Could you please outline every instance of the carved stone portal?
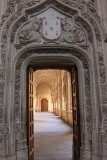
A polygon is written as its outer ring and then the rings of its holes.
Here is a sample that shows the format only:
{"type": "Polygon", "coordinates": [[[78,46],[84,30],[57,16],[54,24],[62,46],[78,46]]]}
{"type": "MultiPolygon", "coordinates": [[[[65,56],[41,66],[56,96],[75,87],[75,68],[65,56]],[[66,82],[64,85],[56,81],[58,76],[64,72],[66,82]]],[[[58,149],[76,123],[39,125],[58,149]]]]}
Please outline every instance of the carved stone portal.
{"type": "Polygon", "coordinates": [[[86,36],[84,32],[80,26],[76,24],[73,17],[71,18],[67,17],[64,15],[60,13],[51,7],[46,11],[43,13],[32,18],[31,18],[30,22],[28,22],[23,26],[19,29],[18,36],[17,44],[23,44],[35,42],[40,44],[41,42],[42,44],[45,43],[49,42],[51,43],[55,41],[55,43],[81,43],[86,44],[86,36]]]}
{"type": "MultiPolygon", "coordinates": [[[[24,143],[26,146],[26,139],[25,128],[26,124],[22,121],[21,116],[21,108],[23,111],[25,105],[22,105],[24,100],[21,96],[23,85],[21,82],[24,76],[25,75],[21,75],[23,68],[21,69],[23,63],[29,58],[35,58],[37,53],[41,56],[47,54],[51,55],[55,54],[60,56],[69,54],[77,60],[80,61],[83,66],[83,69],[80,65],[81,70],[83,70],[84,78],[81,95],[83,94],[84,99],[81,106],[85,107],[85,112],[82,107],[81,110],[82,120],[85,116],[86,120],[82,122],[83,131],[81,136],[83,144],[81,160],[86,159],[90,152],[90,159],[98,160],[100,158],[107,157],[107,111],[107,84],[105,74],[104,52],[103,41],[102,28],[101,28],[96,10],[96,4],[95,0],[51,0],[44,0],[46,1],[38,0],[24,0],[17,1],[11,0],[8,6],[8,9],[3,17],[3,20],[0,27],[2,26],[1,35],[1,59],[0,80],[0,118],[1,122],[0,127],[0,143],[1,141],[0,155],[7,157],[7,155],[12,154],[16,154],[17,151],[14,152],[14,147],[11,152],[10,150],[6,150],[6,147],[11,145],[9,136],[13,138],[12,143],[12,148],[17,141],[18,143],[15,148],[23,152],[25,148],[24,143]],[[77,44],[86,44],[90,45],[87,54],[83,53],[85,57],[81,56],[81,49],[79,48],[80,52],[72,52],[67,50],[61,51],[60,47],[72,46],[73,43],[78,48],[77,44]],[[15,50],[17,45],[26,47],[32,46],[36,46],[34,52],[30,49],[23,53],[19,58],[15,56],[19,56],[21,52],[15,50]],[[12,121],[10,122],[3,117],[7,118],[6,114],[11,117],[10,111],[13,111],[12,116],[12,121]],[[59,49],[55,48],[52,52],[52,48],[54,43],[58,43],[59,49]],[[45,46],[49,46],[49,43],[52,43],[50,49],[46,50],[45,46]],[[44,48],[43,51],[38,50],[43,46],[40,44],[44,44],[44,48]],[[12,104],[10,99],[11,95],[15,95],[11,99],[13,99],[12,104]],[[83,58],[88,57],[89,63],[83,58]],[[34,6],[38,3],[43,4],[39,6],[34,6]],[[18,58],[16,65],[13,61],[18,58]],[[15,68],[15,72],[13,75],[13,68],[15,68]],[[8,36],[10,34],[10,42],[8,36]],[[17,44],[15,47],[13,42],[17,44]],[[91,44],[87,42],[88,39],[91,44]],[[98,127],[96,122],[100,125],[98,127]],[[51,4],[52,7],[48,8],[51,4]],[[4,128],[4,122],[6,123],[4,128]],[[5,128],[8,130],[5,132],[5,128]],[[19,16],[21,18],[19,21],[19,16]],[[33,43],[35,45],[30,45],[33,43]],[[12,84],[12,87],[9,85],[12,84]],[[46,10],[44,9],[49,8],[46,10]]],[[[24,160],[28,158],[23,157],[24,160]]]]}

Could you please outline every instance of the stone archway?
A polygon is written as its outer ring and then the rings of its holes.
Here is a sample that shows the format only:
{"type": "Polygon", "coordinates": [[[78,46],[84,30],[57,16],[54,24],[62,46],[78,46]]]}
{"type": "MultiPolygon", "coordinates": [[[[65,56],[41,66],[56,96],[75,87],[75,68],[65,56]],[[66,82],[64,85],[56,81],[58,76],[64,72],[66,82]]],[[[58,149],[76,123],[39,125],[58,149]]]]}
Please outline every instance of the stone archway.
{"type": "MultiPolygon", "coordinates": [[[[82,98],[80,100],[80,118],[82,114],[83,116],[81,119],[81,128],[84,128],[83,125],[84,124],[85,125],[85,130],[82,129],[81,133],[81,137],[84,136],[84,142],[83,140],[82,144],[84,143],[89,147],[88,152],[91,157],[91,148],[92,142],[91,144],[92,130],[92,118],[91,99],[92,99],[90,91],[91,90],[90,85],[90,69],[89,65],[90,63],[88,57],[86,59],[86,56],[84,52],[71,48],[67,48],[65,49],[62,45],[62,48],[57,47],[49,49],[50,48],[45,48],[46,53],[45,54],[44,52],[44,48],[39,50],[40,49],[36,49],[36,48],[31,51],[26,51],[26,54],[22,53],[21,54],[18,58],[16,63],[15,76],[15,97],[14,120],[16,125],[15,130],[16,140],[19,141],[19,135],[21,136],[22,132],[21,134],[20,130],[26,121],[26,119],[23,119],[24,121],[20,123],[18,123],[18,122],[23,114],[25,115],[24,111],[26,112],[25,105],[26,107],[25,99],[25,95],[26,87],[25,82],[26,80],[24,75],[26,75],[26,66],[27,68],[28,64],[32,64],[32,59],[38,67],[38,65],[44,65],[44,67],[45,67],[51,63],[52,63],[57,66],[58,66],[59,62],[62,66],[68,66],[73,63],[77,65],[79,72],[79,76],[80,74],[79,80],[80,94],[82,98]],[[47,53],[48,52],[50,53],[50,57],[47,53]],[[43,56],[40,56],[40,52],[41,54],[43,56]],[[84,77],[81,77],[81,73],[82,75],[84,77]],[[24,106],[22,107],[20,109],[20,106],[24,106]],[[47,61],[47,57],[48,55],[48,59],[47,61]],[[23,76],[23,80],[22,82],[22,78],[23,76]],[[81,82],[81,78],[83,79],[81,82]],[[66,52],[66,57],[65,55],[66,52]],[[24,74],[23,72],[24,69],[24,74]],[[84,92],[83,90],[84,87],[84,92]],[[23,112],[20,111],[22,111],[23,109],[23,112]],[[38,53],[39,51],[39,55],[38,53]],[[56,63],[55,61],[56,59],[56,63]],[[20,98],[20,102],[19,100],[20,98]],[[86,116],[86,120],[85,118],[86,116]],[[87,120],[87,124],[86,122],[87,120]]],[[[25,129],[23,132],[24,135],[26,135],[25,129]]],[[[84,150],[83,152],[85,152],[85,147],[84,150]]]]}

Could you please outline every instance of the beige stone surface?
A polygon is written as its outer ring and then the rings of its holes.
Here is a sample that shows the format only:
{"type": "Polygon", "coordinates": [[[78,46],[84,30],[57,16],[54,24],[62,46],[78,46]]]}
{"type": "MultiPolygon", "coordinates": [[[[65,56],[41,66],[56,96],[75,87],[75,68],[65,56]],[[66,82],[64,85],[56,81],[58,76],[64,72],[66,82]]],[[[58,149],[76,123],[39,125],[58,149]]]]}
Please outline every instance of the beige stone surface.
{"type": "Polygon", "coordinates": [[[72,128],[66,124],[63,120],[60,119],[60,117],[55,115],[55,114],[47,112],[42,112],[44,113],[39,112],[35,112],[34,115],[34,121],[35,125],[34,129],[35,137],[35,160],[72,160],[72,152],[73,138],[72,140],[73,133],[72,128]]]}

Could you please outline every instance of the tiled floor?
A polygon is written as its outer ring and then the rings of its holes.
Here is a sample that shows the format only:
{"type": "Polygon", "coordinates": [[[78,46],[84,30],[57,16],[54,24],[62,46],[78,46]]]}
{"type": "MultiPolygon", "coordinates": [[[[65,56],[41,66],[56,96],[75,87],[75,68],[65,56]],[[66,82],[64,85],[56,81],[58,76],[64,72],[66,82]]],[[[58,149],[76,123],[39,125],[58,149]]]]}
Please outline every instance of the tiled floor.
{"type": "Polygon", "coordinates": [[[57,116],[52,113],[46,112],[38,112],[34,114],[35,128],[34,126],[35,138],[35,160],[72,160],[72,128],[69,126],[62,120],[57,116]]]}

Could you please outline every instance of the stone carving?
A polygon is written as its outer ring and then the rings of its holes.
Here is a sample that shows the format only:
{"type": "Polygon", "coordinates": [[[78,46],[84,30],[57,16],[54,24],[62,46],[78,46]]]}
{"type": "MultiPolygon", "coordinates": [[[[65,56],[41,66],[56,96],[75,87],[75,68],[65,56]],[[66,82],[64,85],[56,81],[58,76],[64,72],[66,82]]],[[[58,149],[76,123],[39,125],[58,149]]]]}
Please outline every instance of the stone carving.
{"type": "MultiPolygon", "coordinates": [[[[2,55],[3,67],[5,67],[6,53],[7,37],[10,30],[9,30],[10,28],[18,17],[19,15],[19,11],[21,12],[23,8],[27,8],[28,7],[32,5],[30,5],[26,2],[26,5],[23,5],[23,7],[21,9],[19,8],[18,12],[17,12],[14,14],[9,18],[4,26],[3,30],[3,34],[4,32],[5,34],[2,38],[3,42],[2,40],[2,48],[1,53],[2,55]]],[[[101,42],[103,40],[101,36],[101,32],[99,28],[100,28],[100,24],[97,24],[93,17],[93,15],[90,16],[90,13],[85,12],[83,11],[82,13],[82,9],[80,11],[85,22],[85,18],[86,20],[86,21],[90,23],[90,25],[93,29],[94,34],[95,32],[95,37],[97,41],[101,42]]],[[[100,53],[96,51],[99,54],[96,54],[96,58],[99,57],[98,64],[99,65],[98,68],[99,70],[99,67],[103,67],[104,66],[104,62],[103,58],[104,58],[103,54],[102,43],[100,47],[98,42],[96,45],[97,46],[101,48],[101,52],[100,53]]],[[[79,21],[78,22],[84,27],[88,34],[91,38],[92,33],[90,28],[88,24],[89,23],[82,24],[83,22],[81,18],[79,17],[78,16],[79,21]]],[[[60,0],[63,1],[66,5],[68,2],[68,5],[77,9],[79,9],[83,7],[80,7],[84,5],[79,6],[81,5],[74,4],[74,2],[70,0],[60,0]]],[[[7,12],[3,17],[3,21],[1,25],[3,24],[3,23],[8,17],[11,13],[15,12],[13,8],[12,3],[9,11],[9,8],[7,12]]],[[[15,88],[18,88],[16,92],[20,93],[19,92],[20,86],[18,83],[18,87],[15,88]]],[[[100,86],[103,90],[104,85],[102,88],[102,82],[103,82],[101,79],[100,86]]],[[[87,68],[87,63],[84,62],[83,64],[84,68],[86,66],[87,68]]],[[[16,29],[12,36],[14,37],[15,34],[17,29],[16,29]]],[[[106,88],[104,91],[104,95],[107,95],[106,92],[106,88]]],[[[104,111],[103,115],[104,114],[106,118],[107,116],[107,115],[104,111]]],[[[92,128],[90,127],[91,125],[89,124],[87,128],[92,128]]],[[[17,105],[16,107],[18,108],[21,106],[17,105]]],[[[3,75],[2,80],[4,80],[4,76],[3,75]]],[[[107,122],[107,119],[105,118],[105,122],[107,122]]],[[[93,13],[93,10],[94,9],[90,9],[90,11],[92,10],[93,13]]],[[[20,94],[18,96],[20,99],[20,94]]],[[[102,72],[104,73],[103,76],[106,73],[102,72]]],[[[19,79],[21,78],[17,79],[17,80],[21,80],[19,79]]],[[[101,73],[100,77],[102,75],[101,73]]],[[[3,97],[2,97],[3,99],[5,98],[3,97]]],[[[22,5],[21,3],[20,6],[22,5]]],[[[5,74],[5,69],[4,72],[5,74]]],[[[88,102],[90,101],[85,101],[88,102]]],[[[89,105],[88,108],[90,107],[89,105]]],[[[92,40],[91,42],[93,42],[92,40]]],[[[87,102],[86,104],[88,104],[87,102]]],[[[24,20],[23,21],[24,23],[24,20]]],[[[16,82],[17,84],[17,81],[16,82]]],[[[87,94],[86,95],[87,97],[87,94]]]]}
{"type": "Polygon", "coordinates": [[[3,121],[3,108],[0,107],[0,123],[4,122],[3,121]]]}
{"type": "Polygon", "coordinates": [[[106,124],[107,124],[107,106],[103,106],[102,108],[103,114],[103,123],[106,124]]]}
{"type": "Polygon", "coordinates": [[[95,23],[94,19],[91,18],[87,13],[88,12],[81,11],[82,17],[83,15],[85,19],[86,18],[91,24],[92,25],[95,32],[97,41],[99,41],[100,43],[101,39],[101,35],[99,31],[98,25],[95,23]]]}
{"type": "Polygon", "coordinates": [[[0,120],[0,142],[2,142],[2,138],[3,126],[3,122],[2,124],[0,120]]]}
{"type": "Polygon", "coordinates": [[[103,85],[106,81],[105,71],[105,67],[101,67],[100,69],[99,67],[100,80],[103,85]]]}
{"type": "Polygon", "coordinates": [[[8,134],[9,130],[9,129],[7,125],[8,124],[4,124],[3,129],[3,134],[8,134]]]}
{"type": "MultiPolygon", "coordinates": [[[[33,5],[41,2],[41,0],[34,0],[36,1],[32,0],[28,1],[26,0],[22,1],[24,0],[20,1],[15,0],[17,1],[15,1],[11,0],[13,1],[9,1],[8,4],[8,8],[5,15],[3,16],[3,20],[1,24],[1,26],[6,19],[7,19],[10,14],[14,12],[15,5],[17,4],[17,8],[19,6],[21,6],[21,8],[19,7],[17,14],[14,15],[18,15],[21,14],[22,9],[25,8],[26,8],[33,5]]],[[[76,3],[80,2],[78,3],[83,4],[85,5],[84,1],[85,2],[86,1],[82,0],[78,1],[78,0],[74,2],[74,0],[66,0],[68,1],[64,0],[59,0],[61,1],[68,4],[68,5],[78,8],[80,8],[80,5],[76,4],[73,3],[78,2],[76,3]]],[[[96,2],[92,0],[91,0],[87,2],[92,2],[95,7],[96,5],[95,6],[96,2]]],[[[85,6],[82,6],[82,10],[83,8],[85,6]]],[[[10,19],[8,23],[11,22],[10,19]]],[[[13,17],[12,20],[14,21],[13,17]]]]}
{"type": "Polygon", "coordinates": [[[68,4],[68,5],[72,3],[72,1],[74,2],[75,1],[75,3],[79,3],[83,5],[86,5],[88,9],[88,11],[91,11],[89,12],[98,16],[96,8],[96,0],[65,0],[61,0],[62,2],[68,4]]]}
{"type": "MultiPolygon", "coordinates": [[[[18,105],[14,110],[14,114],[15,122],[18,123],[20,122],[20,111],[18,105]]],[[[16,99],[15,98],[15,100],[16,100],[16,99]]],[[[17,101],[16,102],[17,104],[17,101]]]]}
{"type": "MultiPolygon", "coordinates": [[[[82,19],[81,18],[79,23],[82,24],[82,25],[84,29],[84,31],[85,29],[88,34],[89,40],[90,41],[92,41],[93,37],[92,32],[91,34],[91,30],[87,24],[86,26],[86,22],[82,19]]],[[[17,18],[15,16],[17,15],[18,16],[19,15],[20,16],[22,9],[28,7],[28,5],[29,7],[28,2],[26,6],[23,2],[23,8],[21,3],[21,9],[18,10],[17,14],[15,14],[14,18],[12,17],[11,16],[11,21],[10,19],[8,24],[12,24],[12,20],[13,21],[17,18]]],[[[22,18],[15,27],[12,33],[11,38],[11,39],[13,43],[16,31],[22,22],[21,21],[25,22],[23,21],[25,21],[23,16],[23,20],[22,18]]],[[[70,2],[70,5],[74,7],[72,2],[71,4],[70,2]]],[[[79,7],[77,4],[75,7],[79,8],[79,7]]],[[[66,9],[62,8],[64,11],[65,13],[65,10],[66,9]]],[[[45,4],[44,6],[41,7],[44,8],[45,8],[45,4]]],[[[5,35],[7,35],[6,31],[5,33],[4,31],[5,35]]],[[[53,2],[54,4],[54,1],[53,2]]],[[[83,8],[82,9],[83,11],[83,8]]],[[[39,9],[38,10],[39,12],[39,9]]]]}
{"type": "MultiPolygon", "coordinates": [[[[17,77],[17,72],[19,76],[16,79],[15,86],[17,86],[20,81],[21,71],[21,66],[24,60],[28,58],[30,58],[30,56],[34,56],[36,53],[36,52],[41,54],[48,53],[50,54],[55,53],[53,54],[60,53],[65,54],[66,52],[69,53],[74,56],[80,60],[81,60],[82,63],[84,67],[84,72],[85,80],[84,78],[85,84],[85,91],[84,100],[84,104],[86,111],[86,117],[87,117],[86,121],[87,125],[87,129],[89,136],[88,136],[91,141],[92,125],[91,127],[92,123],[92,111],[90,99],[90,87],[89,83],[90,85],[89,72],[89,66],[84,56],[80,53],[73,50],[74,51],[72,51],[68,49],[62,49],[58,48],[54,49],[45,49],[45,52],[44,49],[40,49],[40,50],[35,48],[33,52],[33,50],[29,52],[26,52],[26,54],[22,54],[18,60],[17,63],[18,68],[16,68],[16,75],[17,77]]],[[[15,90],[15,95],[18,95],[17,99],[18,99],[22,98],[20,96],[20,87],[19,90],[15,90]]],[[[15,99],[15,108],[21,108],[18,105],[18,103],[15,99]]],[[[18,114],[14,117],[15,119],[16,122],[17,117],[21,118],[19,117],[20,111],[20,109],[17,113],[18,114]]]]}
{"type": "Polygon", "coordinates": [[[87,5],[88,8],[90,12],[95,13],[96,13],[96,8],[95,10],[94,2],[90,1],[89,1],[87,5]]]}
{"type": "Polygon", "coordinates": [[[0,85],[0,91],[2,91],[4,87],[4,82],[1,82],[0,85]]]}
{"type": "Polygon", "coordinates": [[[34,42],[34,41],[39,43],[40,41],[40,33],[41,19],[37,20],[37,18],[35,18],[34,22],[32,22],[31,26],[28,28],[22,29],[19,34],[19,42],[21,43],[34,42]]]}
{"type": "Polygon", "coordinates": [[[9,138],[8,140],[9,129],[7,124],[5,123],[0,123],[0,156],[3,155],[8,154],[8,146],[7,148],[8,144],[8,142],[9,138]]]}
{"type": "Polygon", "coordinates": [[[3,100],[2,94],[0,94],[0,106],[2,106],[4,101],[3,100]]]}
{"type": "Polygon", "coordinates": [[[101,89],[102,87],[101,91],[102,97],[102,103],[105,104],[107,103],[107,83],[103,83],[105,84],[102,84],[101,89]]]}
{"type": "Polygon", "coordinates": [[[68,43],[86,43],[86,38],[85,34],[79,26],[70,18],[64,17],[66,18],[58,18],[60,17],[50,19],[45,17],[46,18],[41,18],[37,19],[37,16],[28,28],[26,26],[21,29],[18,34],[19,39],[19,43],[21,44],[34,42],[39,43],[41,42],[41,39],[44,39],[44,41],[50,41],[54,42],[54,39],[58,44],[58,42],[61,43],[65,42],[68,43]]]}
{"type": "Polygon", "coordinates": [[[74,24],[71,18],[66,18],[61,20],[62,24],[63,32],[63,38],[66,42],[71,43],[80,43],[85,42],[86,39],[83,31],[74,24]]]}
{"type": "Polygon", "coordinates": [[[4,77],[5,74],[3,69],[0,69],[0,81],[3,81],[4,77]]]}

